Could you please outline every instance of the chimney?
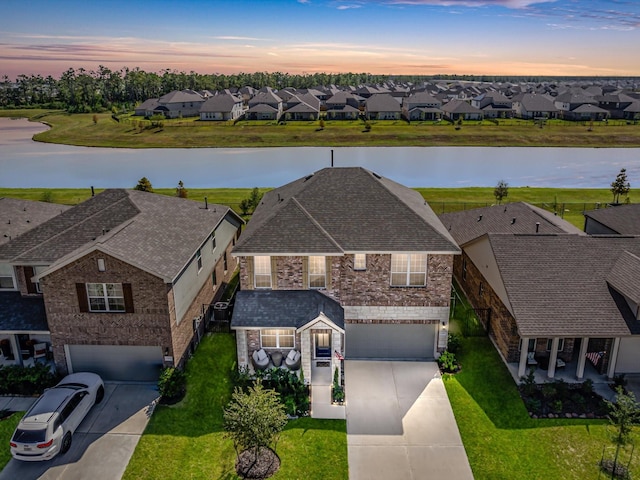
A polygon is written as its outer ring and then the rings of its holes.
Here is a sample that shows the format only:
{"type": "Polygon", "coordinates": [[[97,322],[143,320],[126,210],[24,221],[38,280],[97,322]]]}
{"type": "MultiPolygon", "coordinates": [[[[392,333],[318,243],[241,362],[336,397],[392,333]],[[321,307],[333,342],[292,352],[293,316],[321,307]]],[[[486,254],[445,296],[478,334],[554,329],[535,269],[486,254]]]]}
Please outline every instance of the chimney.
{"type": "Polygon", "coordinates": [[[513,217],[511,223],[512,225],[516,223],[516,217],[513,217]]]}
{"type": "Polygon", "coordinates": [[[538,233],[539,232],[540,222],[536,222],[536,233],[538,233]]]}
{"type": "Polygon", "coordinates": [[[91,186],[91,195],[92,197],[95,196],[94,186],[91,186]]]}
{"type": "Polygon", "coordinates": [[[208,210],[208,204],[207,197],[204,197],[205,207],[206,210],[208,210]]]}

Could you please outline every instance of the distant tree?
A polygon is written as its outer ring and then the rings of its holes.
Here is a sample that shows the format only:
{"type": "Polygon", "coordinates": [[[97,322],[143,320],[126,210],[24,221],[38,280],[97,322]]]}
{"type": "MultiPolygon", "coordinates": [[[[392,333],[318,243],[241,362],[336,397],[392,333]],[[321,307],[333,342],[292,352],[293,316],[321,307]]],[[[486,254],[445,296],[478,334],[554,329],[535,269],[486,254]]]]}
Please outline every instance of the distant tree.
{"type": "Polygon", "coordinates": [[[186,188],[184,187],[184,183],[180,180],[176,189],[176,196],[180,198],[187,198],[188,196],[188,192],[186,188]]]}
{"type": "Polygon", "coordinates": [[[622,168],[616,178],[611,184],[611,191],[613,195],[613,203],[619,203],[620,195],[627,196],[630,190],[630,184],[627,179],[626,169],[622,168]]]}
{"type": "Polygon", "coordinates": [[[495,197],[498,204],[500,204],[504,198],[508,197],[508,189],[509,187],[507,182],[503,180],[499,180],[494,190],[494,197],[495,197]]]}
{"type": "Polygon", "coordinates": [[[250,199],[245,198],[240,201],[239,205],[242,215],[248,215],[251,209],[250,199]]]}
{"type": "Polygon", "coordinates": [[[251,192],[249,199],[249,203],[252,210],[255,211],[255,210],[259,204],[262,198],[262,194],[260,192],[258,187],[254,187],[251,192]]]}
{"type": "Polygon", "coordinates": [[[94,124],[97,124],[98,122],[98,117],[95,113],[92,118],[94,124]]]}
{"type": "Polygon", "coordinates": [[[325,127],[325,123],[324,119],[320,118],[319,123],[319,127],[322,131],[325,127]]]}
{"type": "Polygon", "coordinates": [[[44,190],[41,195],[40,197],[40,201],[50,203],[55,203],[54,200],[53,190],[44,190]]]}
{"type": "Polygon", "coordinates": [[[148,177],[142,177],[134,188],[134,190],[149,192],[153,192],[153,188],[151,183],[149,179],[146,178],[148,177]]]}

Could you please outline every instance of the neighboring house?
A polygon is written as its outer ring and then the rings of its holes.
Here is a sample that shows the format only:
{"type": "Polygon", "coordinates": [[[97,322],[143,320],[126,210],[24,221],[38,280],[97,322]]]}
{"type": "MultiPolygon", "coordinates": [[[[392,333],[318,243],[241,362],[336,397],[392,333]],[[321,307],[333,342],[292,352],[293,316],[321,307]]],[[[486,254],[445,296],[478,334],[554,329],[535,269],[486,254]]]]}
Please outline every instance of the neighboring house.
{"type": "Polygon", "coordinates": [[[613,207],[602,208],[584,212],[585,220],[584,232],[593,235],[640,235],[640,204],[630,204],[628,205],[620,205],[613,207]]]}
{"type": "Polygon", "coordinates": [[[338,357],[359,358],[432,359],[446,347],[453,257],[460,252],[458,247],[419,193],[362,168],[327,168],[266,193],[233,251],[239,262],[241,291],[237,294],[231,326],[236,331],[238,367],[248,366],[253,353],[261,348],[286,354],[293,348],[301,352],[304,377],[310,381],[317,361],[330,362],[332,369],[341,367],[338,357]]]}
{"type": "Polygon", "coordinates": [[[320,114],[319,105],[319,100],[318,103],[318,107],[312,106],[304,102],[298,102],[293,106],[287,109],[284,113],[285,118],[287,121],[292,120],[303,120],[312,121],[318,119],[320,114]]]}
{"type": "Polygon", "coordinates": [[[134,116],[141,116],[148,117],[153,116],[154,110],[158,107],[159,103],[157,98],[153,98],[145,101],[134,109],[134,116]]]}
{"type": "Polygon", "coordinates": [[[228,93],[224,93],[209,97],[205,102],[200,109],[200,120],[207,120],[221,121],[230,120],[235,120],[241,117],[244,113],[243,106],[243,101],[241,97],[237,95],[228,93]]]}
{"type": "Polygon", "coordinates": [[[70,206],[46,202],[35,201],[4,197],[0,197],[0,245],[11,240],[46,221],[71,208],[70,206]]]}
{"type": "Polygon", "coordinates": [[[609,116],[608,111],[598,106],[598,101],[594,97],[581,94],[576,94],[569,92],[556,96],[554,103],[557,108],[561,117],[567,120],[578,120],[582,121],[589,120],[601,120],[609,116]]]}
{"type": "Polygon", "coordinates": [[[328,119],[337,120],[354,120],[358,118],[360,114],[360,107],[364,105],[364,99],[349,92],[341,91],[337,91],[334,95],[327,99],[325,103],[326,109],[326,115],[328,119]]]}
{"type": "Polygon", "coordinates": [[[640,325],[638,311],[640,299],[635,287],[640,281],[640,236],[589,236],[550,213],[526,204],[508,204],[442,215],[441,219],[461,246],[464,254],[454,263],[454,276],[474,307],[484,312],[483,323],[503,359],[512,366],[518,378],[526,374],[532,355],[539,364],[548,362],[547,377],[554,378],[557,368],[565,368],[578,379],[584,379],[586,369],[610,378],[619,373],[640,373],[640,325]],[[587,357],[595,359],[595,365],[588,362],[587,357]]]}
{"type": "MultiPolygon", "coordinates": [[[[15,280],[15,298],[12,305],[2,305],[11,312],[10,321],[24,321],[31,331],[28,336],[50,344],[54,362],[61,373],[83,370],[94,371],[111,380],[157,380],[160,366],[181,365],[195,347],[203,310],[221,293],[236,265],[229,252],[243,222],[230,208],[220,205],[204,205],[189,200],[132,190],[107,190],[39,225],[0,247],[0,263],[11,266],[15,280]]],[[[24,339],[16,332],[14,342],[24,339]]]]}
{"type": "Polygon", "coordinates": [[[399,120],[401,115],[402,109],[401,104],[394,97],[387,93],[382,93],[378,94],[374,94],[366,99],[365,108],[365,117],[369,120],[399,120]]]}
{"type": "Polygon", "coordinates": [[[635,121],[640,119],[640,101],[636,100],[629,105],[623,112],[623,118],[627,120],[631,120],[635,121]]]}
{"type": "Polygon", "coordinates": [[[533,93],[525,93],[516,96],[513,100],[513,106],[516,116],[523,119],[552,119],[557,117],[559,110],[550,99],[543,95],[533,93]]]}
{"type": "Polygon", "coordinates": [[[442,109],[441,111],[442,102],[438,99],[426,92],[415,92],[404,99],[402,108],[405,118],[410,121],[419,120],[438,120],[442,118],[442,109]]]}
{"type": "Polygon", "coordinates": [[[610,119],[621,119],[626,118],[625,113],[626,109],[630,107],[634,103],[635,99],[623,93],[615,93],[617,94],[609,93],[611,94],[599,95],[594,97],[598,102],[598,106],[603,109],[607,110],[610,119]]]}
{"type": "Polygon", "coordinates": [[[486,92],[477,96],[471,101],[471,105],[483,111],[483,118],[511,118],[513,115],[513,102],[500,92],[486,92]]]}
{"type": "Polygon", "coordinates": [[[168,118],[173,118],[192,117],[199,116],[200,108],[205,103],[205,98],[197,92],[190,90],[183,90],[181,91],[174,91],[162,96],[158,100],[158,104],[153,111],[154,114],[161,114],[168,118]]]}
{"type": "Polygon", "coordinates": [[[465,120],[482,120],[483,114],[481,110],[462,100],[453,99],[441,107],[445,119],[452,121],[456,121],[460,119],[465,120]]]}
{"type": "Polygon", "coordinates": [[[279,120],[283,112],[283,103],[281,98],[268,87],[265,91],[261,91],[251,98],[248,103],[249,108],[246,113],[248,120],[279,120]]]}

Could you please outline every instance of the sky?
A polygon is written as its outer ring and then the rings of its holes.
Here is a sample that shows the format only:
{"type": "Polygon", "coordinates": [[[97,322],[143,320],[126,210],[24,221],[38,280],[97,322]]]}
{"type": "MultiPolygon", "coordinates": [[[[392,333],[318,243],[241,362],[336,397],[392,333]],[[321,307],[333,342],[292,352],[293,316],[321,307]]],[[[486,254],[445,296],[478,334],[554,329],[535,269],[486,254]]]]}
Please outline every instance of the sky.
{"type": "Polygon", "coordinates": [[[440,74],[513,75],[640,76],[640,0],[232,0],[2,0],[0,20],[0,77],[37,74],[57,77],[68,68],[96,70],[100,64],[115,71],[125,67],[160,72],[166,69],[207,74],[266,71],[296,74],[320,72],[365,72],[375,74],[435,75],[440,74]]]}

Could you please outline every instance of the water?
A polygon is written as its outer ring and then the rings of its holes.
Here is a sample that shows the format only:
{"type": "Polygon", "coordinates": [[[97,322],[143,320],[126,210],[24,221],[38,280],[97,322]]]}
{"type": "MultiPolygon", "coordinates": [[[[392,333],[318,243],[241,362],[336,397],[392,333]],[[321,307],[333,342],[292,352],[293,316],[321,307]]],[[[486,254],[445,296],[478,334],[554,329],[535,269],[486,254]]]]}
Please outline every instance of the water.
{"type": "MultiPolygon", "coordinates": [[[[273,148],[120,149],[70,146],[40,143],[30,140],[33,135],[46,129],[44,125],[21,119],[0,118],[0,187],[85,188],[92,185],[98,188],[115,187],[133,187],[142,176],[148,177],[156,188],[175,187],[181,179],[187,188],[254,187],[276,187],[330,165],[331,149],[323,147],[273,148]]],[[[529,148],[507,147],[334,147],[334,166],[362,166],[410,187],[442,187],[495,186],[498,180],[504,179],[512,186],[571,188],[607,188],[621,168],[626,168],[632,187],[640,176],[640,148],[529,148]]]]}

